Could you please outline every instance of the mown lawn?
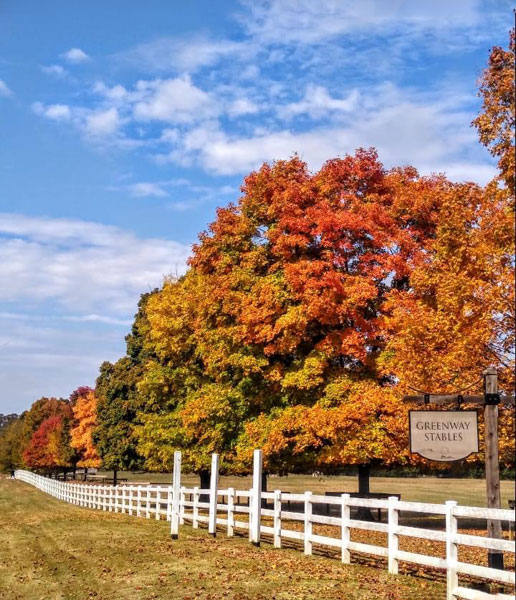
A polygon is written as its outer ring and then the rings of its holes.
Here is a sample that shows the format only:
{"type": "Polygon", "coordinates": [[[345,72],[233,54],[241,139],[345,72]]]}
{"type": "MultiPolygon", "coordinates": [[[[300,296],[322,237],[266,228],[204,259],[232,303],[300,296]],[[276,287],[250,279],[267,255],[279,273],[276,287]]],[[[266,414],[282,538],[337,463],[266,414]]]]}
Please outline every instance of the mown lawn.
{"type": "Polygon", "coordinates": [[[0,598],[9,600],[28,599],[54,600],[113,599],[156,599],[193,600],[238,599],[288,600],[292,599],[359,600],[379,599],[392,600],[437,600],[445,597],[445,585],[427,579],[405,576],[391,576],[384,570],[356,564],[343,566],[338,561],[322,557],[304,557],[299,551],[274,549],[266,544],[257,549],[242,538],[226,539],[223,533],[213,540],[205,531],[182,527],[178,541],[169,540],[168,523],[76,507],[54,499],[21,482],[4,479],[0,482],[0,598]]]}

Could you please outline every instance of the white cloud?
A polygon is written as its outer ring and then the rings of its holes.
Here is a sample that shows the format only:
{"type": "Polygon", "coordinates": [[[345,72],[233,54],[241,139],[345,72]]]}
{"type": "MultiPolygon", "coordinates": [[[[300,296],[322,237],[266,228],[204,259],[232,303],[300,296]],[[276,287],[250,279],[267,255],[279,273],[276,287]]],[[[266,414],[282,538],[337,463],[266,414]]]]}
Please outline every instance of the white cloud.
{"type": "Polygon", "coordinates": [[[190,250],[188,246],[169,240],[149,238],[137,238],[134,234],[119,228],[81,220],[47,218],[5,213],[0,215],[0,300],[17,304],[51,302],[74,311],[89,314],[105,314],[119,318],[133,313],[140,294],[160,284],[163,277],[172,272],[184,272],[186,260],[190,250]]]}
{"type": "Polygon", "coordinates": [[[68,120],[71,118],[72,114],[69,106],[60,104],[54,104],[46,106],[39,102],[35,102],[32,106],[33,111],[37,114],[56,121],[64,120],[68,120]]]}
{"type": "Polygon", "coordinates": [[[259,107],[253,102],[246,98],[240,98],[230,103],[227,109],[228,114],[232,116],[237,116],[253,114],[259,112],[259,107]]]}
{"type": "Polygon", "coordinates": [[[115,55],[116,60],[136,66],[149,72],[175,71],[181,73],[186,71],[193,72],[202,67],[214,65],[222,59],[229,57],[243,59],[247,58],[254,53],[254,48],[247,42],[240,42],[229,40],[214,40],[200,36],[191,39],[161,38],[137,46],[119,54],[115,55]]]}
{"type": "Polygon", "coordinates": [[[79,48],[72,48],[67,51],[60,56],[68,62],[73,64],[77,64],[87,62],[91,60],[91,59],[84,51],[79,48]]]}
{"type": "Polygon", "coordinates": [[[54,64],[56,65],[41,66],[41,71],[46,74],[59,78],[67,77],[68,72],[65,68],[60,65],[54,64]]]}
{"type": "Polygon", "coordinates": [[[304,98],[298,102],[292,103],[280,108],[278,112],[282,117],[291,118],[298,115],[307,114],[313,119],[317,119],[322,117],[326,117],[332,112],[349,112],[356,109],[360,96],[359,91],[354,89],[344,98],[340,99],[331,97],[326,88],[318,85],[308,84],[304,98]]]}
{"type": "Polygon", "coordinates": [[[138,197],[165,197],[169,194],[158,184],[150,182],[139,182],[128,185],[125,189],[133,196],[138,197]]]}
{"type": "Polygon", "coordinates": [[[4,80],[0,79],[0,97],[11,97],[13,94],[12,90],[8,87],[4,80]]]}
{"type": "Polygon", "coordinates": [[[207,93],[194,85],[187,74],[177,78],[163,80],[145,81],[139,81],[136,88],[145,93],[145,99],[135,104],[134,109],[134,117],[138,120],[156,120],[174,123],[189,123],[214,116],[218,111],[215,100],[207,93]]]}
{"type": "Polygon", "coordinates": [[[241,21],[251,35],[266,43],[302,43],[315,44],[338,36],[352,34],[364,34],[371,35],[380,32],[384,35],[400,30],[412,33],[434,31],[441,35],[444,30],[454,30],[467,29],[481,26],[484,21],[480,2],[476,0],[433,0],[433,2],[415,2],[411,0],[366,0],[359,2],[352,0],[326,0],[322,2],[315,2],[311,0],[276,0],[272,2],[261,0],[248,0],[243,2],[251,13],[242,17],[241,21]]]}
{"type": "Polygon", "coordinates": [[[343,100],[335,100],[326,94],[319,97],[325,100],[311,104],[308,100],[284,107],[287,112],[322,110],[322,106],[336,102],[340,110],[346,107],[347,111],[341,110],[340,120],[302,131],[291,130],[283,128],[278,130],[265,129],[257,130],[251,135],[230,135],[215,124],[204,124],[194,128],[179,136],[169,136],[168,143],[173,147],[169,154],[160,156],[161,161],[171,161],[184,166],[198,165],[208,171],[225,175],[245,173],[260,166],[263,162],[289,158],[296,152],[314,169],[318,169],[327,159],[352,153],[359,147],[376,147],[381,160],[388,166],[412,164],[424,172],[436,171],[449,173],[450,177],[456,178],[462,173],[483,184],[492,172],[489,160],[477,142],[475,132],[470,126],[472,115],[450,102],[449,97],[439,102],[440,94],[421,96],[385,84],[370,90],[370,96],[359,101],[358,95],[351,93],[343,100]],[[465,166],[469,160],[474,167],[466,171],[465,166]]]}
{"type": "MultiPolygon", "coordinates": [[[[2,396],[0,412],[21,412],[29,408],[32,402],[43,396],[68,397],[72,391],[81,385],[94,386],[100,364],[106,360],[114,361],[124,353],[123,335],[120,330],[123,324],[107,323],[103,321],[70,321],[64,325],[63,319],[57,319],[47,315],[39,315],[33,312],[28,314],[18,314],[16,320],[0,313],[0,363],[4,366],[0,371],[0,386],[2,390],[2,396]]],[[[127,331],[129,326],[123,325],[127,331]]]]}
{"type": "Polygon", "coordinates": [[[86,117],[85,124],[85,129],[86,133],[94,137],[103,136],[109,136],[116,133],[120,124],[120,120],[118,112],[114,106],[105,110],[100,110],[93,112],[86,117]]]}
{"type": "Polygon", "coordinates": [[[112,317],[102,315],[94,314],[87,314],[78,316],[68,315],[63,317],[63,320],[67,321],[85,323],[89,323],[94,322],[107,324],[111,325],[122,326],[126,326],[131,325],[132,321],[129,319],[119,319],[112,317]]]}

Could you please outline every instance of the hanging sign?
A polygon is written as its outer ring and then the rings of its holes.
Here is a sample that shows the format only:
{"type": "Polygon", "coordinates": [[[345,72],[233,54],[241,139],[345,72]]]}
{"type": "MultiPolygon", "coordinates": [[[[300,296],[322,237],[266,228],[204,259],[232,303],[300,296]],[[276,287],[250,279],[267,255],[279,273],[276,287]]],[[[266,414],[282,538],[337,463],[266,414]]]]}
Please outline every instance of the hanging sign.
{"type": "Polygon", "coordinates": [[[441,411],[421,410],[411,410],[409,414],[410,444],[410,451],[428,459],[444,462],[462,460],[471,454],[479,452],[478,441],[478,413],[474,410],[441,411]]]}

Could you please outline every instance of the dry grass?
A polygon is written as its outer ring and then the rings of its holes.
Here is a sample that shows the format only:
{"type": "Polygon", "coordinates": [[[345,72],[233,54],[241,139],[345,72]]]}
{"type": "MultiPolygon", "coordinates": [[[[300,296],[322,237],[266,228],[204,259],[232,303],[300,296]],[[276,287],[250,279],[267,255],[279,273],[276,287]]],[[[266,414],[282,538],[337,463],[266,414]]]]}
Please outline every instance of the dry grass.
{"type": "Polygon", "coordinates": [[[294,599],[357,600],[381,599],[390,600],[437,600],[445,597],[445,585],[417,577],[391,576],[384,570],[357,564],[343,566],[338,561],[318,556],[306,557],[294,550],[276,550],[265,544],[256,549],[243,538],[226,539],[222,533],[214,540],[204,530],[196,531],[183,526],[178,542],[169,540],[167,523],[76,507],[54,499],[23,483],[0,479],[0,526],[2,533],[0,548],[0,599],[21,600],[141,599],[208,600],[223,599],[238,600],[290,600],[294,599]]]}

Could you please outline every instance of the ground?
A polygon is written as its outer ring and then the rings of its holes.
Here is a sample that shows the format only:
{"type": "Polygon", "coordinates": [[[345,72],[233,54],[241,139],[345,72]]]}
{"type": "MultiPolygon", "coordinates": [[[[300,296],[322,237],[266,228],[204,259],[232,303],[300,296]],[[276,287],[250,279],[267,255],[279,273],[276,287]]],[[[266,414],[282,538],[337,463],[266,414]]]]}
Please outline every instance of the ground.
{"type": "Polygon", "coordinates": [[[382,569],[356,564],[343,566],[338,560],[318,556],[306,557],[296,550],[276,550],[265,544],[256,549],[243,538],[226,539],[222,532],[214,540],[205,531],[182,527],[179,541],[169,540],[169,523],[81,508],[59,501],[21,482],[2,478],[0,482],[0,597],[9,600],[81,600],[90,598],[120,600],[136,599],[213,600],[290,600],[294,599],[361,600],[437,600],[445,597],[445,585],[422,577],[392,576],[382,569]]]}

